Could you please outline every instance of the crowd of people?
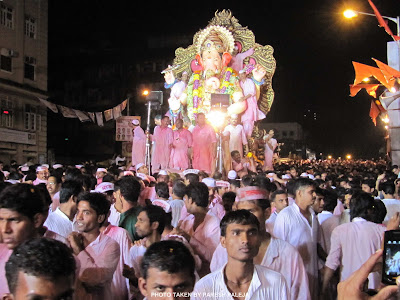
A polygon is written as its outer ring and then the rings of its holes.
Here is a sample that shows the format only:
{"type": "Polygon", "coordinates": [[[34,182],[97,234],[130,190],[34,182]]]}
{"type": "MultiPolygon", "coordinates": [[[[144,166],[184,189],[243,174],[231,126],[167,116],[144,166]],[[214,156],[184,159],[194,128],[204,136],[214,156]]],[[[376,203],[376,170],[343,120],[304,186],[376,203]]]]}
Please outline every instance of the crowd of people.
{"type": "Polygon", "coordinates": [[[380,258],[384,231],[399,228],[400,196],[399,166],[389,166],[383,161],[326,160],[322,161],[298,161],[276,164],[268,172],[248,170],[242,174],[231,169],[226,175],[218,172],[210,173],[202,169],[186,169],[174,172],[161,169],[151,174],[145,164],[139,162],[135,168],[86,164],[72,166],[54,165],[19,166],[15,163],[5,166],[0,162],[0,294],[5,299],[19,299],[29,296],[35,299],[185,299],[360,299],[377,292],[386,299],[397,291],[397,287],[389,286],[382,289],[381,274],[374,266],[380,258]]]}

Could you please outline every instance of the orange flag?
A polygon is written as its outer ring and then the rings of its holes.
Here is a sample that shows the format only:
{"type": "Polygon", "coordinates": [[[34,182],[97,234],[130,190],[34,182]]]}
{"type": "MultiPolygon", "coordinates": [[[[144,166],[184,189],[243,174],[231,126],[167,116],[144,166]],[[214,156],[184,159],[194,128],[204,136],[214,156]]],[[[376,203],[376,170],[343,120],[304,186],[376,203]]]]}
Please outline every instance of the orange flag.
{"type": "Polygon", "coordinates": [[[371,102],[371,105],[369,115],[371,118],[375,126],[376,126],[376,119],[379,115],[381,111],[380,110],[378,106],[373,99],[371,102]]]}
{"type": "Polygon", "coordinates": [[[392,87],[394,86],[395,78],[400,78],[400,73],[399,71],[380,61],[376,59],[372,58],[374,60],[384,76],[389,85],[392,87]]]}
{"type": "Polygon", "coordinates": [[[371,0],[367,0],[374,11],[375,15],[377,18],[380,26],[384,28],[387,33],[396,41],[400,40],[400,37],[393,34],[391,30],[382,16],[379,12],[375,5],[373,4],[371,0]]]}
{"type": "Polygon", "coordinates": [[[363,64],[356,62],[352,61],[355,71],[355,75],[354,85],[356,85],[360,83],[366,78],[373,76],[387,88],[390,89],[390,86],[386,80],[385,76],[383,74],[379,68],[374,67],[363,64]]]}
{"type": "Polygon", "coordinates": [[[358,84],[356,85],[350,85],[350,96],[353,97],[362,89],[365,88],[368,94],[373,97],[376,98],[376,91],[380,84],[358,84]]]}

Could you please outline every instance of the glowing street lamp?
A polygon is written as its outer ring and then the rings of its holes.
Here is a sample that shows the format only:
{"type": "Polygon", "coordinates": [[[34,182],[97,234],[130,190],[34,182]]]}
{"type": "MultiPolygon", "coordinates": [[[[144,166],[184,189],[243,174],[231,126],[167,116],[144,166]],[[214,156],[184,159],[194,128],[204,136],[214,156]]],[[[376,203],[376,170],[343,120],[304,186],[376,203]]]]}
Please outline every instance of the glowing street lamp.
{"type": "MultiPolygon", "coordinates": [[[[376,15],[374,14],[357,11],[350,9],[348,9],[344,11],[343,14],[345,18],[350,19],[357,17],[359,15],[364,15],[376,17],[376,15]]],[[[382,16],[382,18],[389,20],[397,24],[397,35],[399,35],[400,29],[400,16],[394,17],[382,16]]]]}
{"type": "Polygon", "coordinates": [[[332,159],[332,155],[328,155],[328,159],[332,159]]]}
{"type": "Polygon", "coordinates": [[[147,90],[143,90],[142,95],[144,96],[148,96],[149,94],[149,90],[145,89],[147,90]]]}
{"type": "Polygon", "coordinates": [[[347,160],[349,160],[353,157],[349,154],[347,154],[346,157],[347,160]]]}

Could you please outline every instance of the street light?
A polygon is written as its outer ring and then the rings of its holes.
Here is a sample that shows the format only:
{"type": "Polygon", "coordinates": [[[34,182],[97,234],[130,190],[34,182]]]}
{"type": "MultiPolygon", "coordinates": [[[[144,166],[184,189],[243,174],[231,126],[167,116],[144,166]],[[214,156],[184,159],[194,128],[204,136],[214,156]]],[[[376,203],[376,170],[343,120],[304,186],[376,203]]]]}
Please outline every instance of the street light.
{"type": "MultiPolygon", "coordinates": [[[[357,11],[350,9],[348,9],[343,12],[344,17],[351,19],[356,17],[359,15],[364,15],[376,17],[376,15],[374,14],[357,11]]],[[[400,16],[397,16],[395,19],[394,17],[382,16],[382,18],[392,21],[395,23],[396,23],[397,29],[397,35],[399,35],[400,29],[400,16]]]]}

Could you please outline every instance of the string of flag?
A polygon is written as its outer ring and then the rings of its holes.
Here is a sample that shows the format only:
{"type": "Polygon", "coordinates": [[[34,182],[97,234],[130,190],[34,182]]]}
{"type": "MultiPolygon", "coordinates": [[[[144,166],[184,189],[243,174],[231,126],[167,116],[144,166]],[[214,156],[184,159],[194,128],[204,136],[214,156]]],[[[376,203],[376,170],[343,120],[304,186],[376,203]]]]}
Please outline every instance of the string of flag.
{"type": "Polygon", "coordinates": [[[112,108],[108,109],[104,111],[96,112],[87,112],[75,109],[52,103],[42,98],[38,98],[40,102],[53,112],[56,113],[60,113],[66,118],[78,118],[82,122],[90,122],[97,123],[98,126],[104,126],[104,120],[106,121],[115,120],[121,116],[123,111],[127,108],[127,99],[123,101],[123,102],[112,108]]]}

